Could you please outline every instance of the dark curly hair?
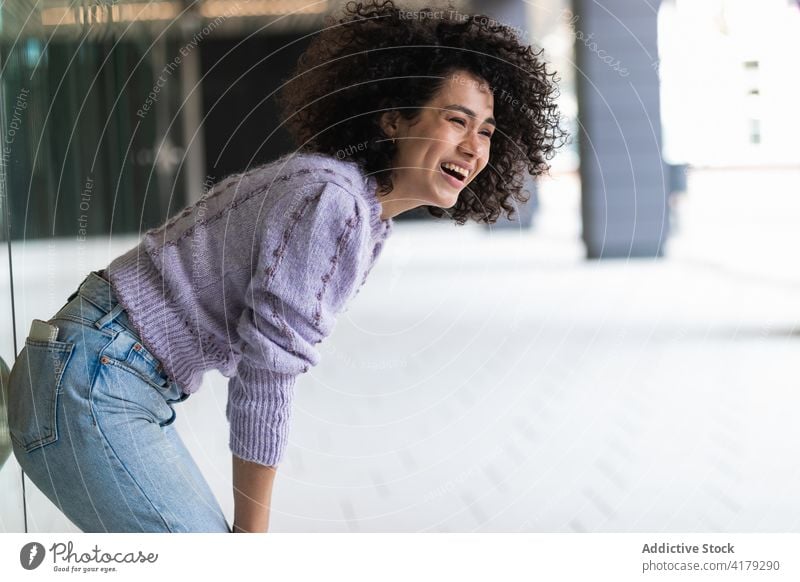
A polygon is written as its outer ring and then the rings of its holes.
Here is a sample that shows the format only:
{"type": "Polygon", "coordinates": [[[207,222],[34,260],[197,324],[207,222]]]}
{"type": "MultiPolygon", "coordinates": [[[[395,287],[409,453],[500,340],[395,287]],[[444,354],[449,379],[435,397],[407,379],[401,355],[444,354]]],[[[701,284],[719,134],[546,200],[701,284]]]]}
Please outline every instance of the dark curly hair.
{"type": "MultiPolygon", "coordinates": [[[[378,124],[382,112],[395,109],[407,119],[411,120],[445,83],[448,75],[462,69],[485,81],[494,93],[515,98],[495,98],[494,114],[497,124],[486,168],[460,194],[450,213],[453,220],[462,226],[469,218],[479,223],[493,224],[504,210],[513,219],[515,211],[510,199],[525,203],[529,198],[522,190],[525,170],[535,177],[549,170],[548,162],[567,134],[560,128],[555,99],[558,95],[556,74],[548,71],[538,52],[520,42],[515,30],[485,15],[458,13],[455,7],[407,11],[396,7],[392,1],[347,2],[344,18],[327,17],[326,26],[307,48],[277,99],[287,128],[300,149],[332,155],[342,151],[343,144],[370,144],[353,152],[350,157],[368,174],[375,174],[379,191],[392,189],[391,168],[396,149],[378,124]]],[[[428,205],[427,210],[438,219],[445,214],[441,208],[428,205]]]]}

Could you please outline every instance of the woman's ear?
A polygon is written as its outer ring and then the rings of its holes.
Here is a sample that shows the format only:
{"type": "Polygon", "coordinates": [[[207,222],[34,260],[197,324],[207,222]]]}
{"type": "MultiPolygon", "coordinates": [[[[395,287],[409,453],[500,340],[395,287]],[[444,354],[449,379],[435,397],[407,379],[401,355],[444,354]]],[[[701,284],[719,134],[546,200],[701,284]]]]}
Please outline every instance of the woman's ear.
{"type": "Polygon", "coordinates": [[[391,110],[381,114],[379,124],[382,130],[387,137],[392,138],[396,137],[399,130],[399,121],[400,115],[397,110],[391,110]]]}

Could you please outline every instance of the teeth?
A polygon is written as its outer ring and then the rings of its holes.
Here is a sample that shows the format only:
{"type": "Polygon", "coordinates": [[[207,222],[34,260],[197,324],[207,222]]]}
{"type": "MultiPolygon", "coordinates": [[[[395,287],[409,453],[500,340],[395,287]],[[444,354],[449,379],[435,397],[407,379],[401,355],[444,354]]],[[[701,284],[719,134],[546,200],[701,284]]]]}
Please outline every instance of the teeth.
{"type": "Polygon", "coordinates": [[[444,163],[441,167],[452,170],[456,172],[462,176],[462,180],[466,178],[468,174],[468,170],[461,167],[452,163],[444,163]]]}

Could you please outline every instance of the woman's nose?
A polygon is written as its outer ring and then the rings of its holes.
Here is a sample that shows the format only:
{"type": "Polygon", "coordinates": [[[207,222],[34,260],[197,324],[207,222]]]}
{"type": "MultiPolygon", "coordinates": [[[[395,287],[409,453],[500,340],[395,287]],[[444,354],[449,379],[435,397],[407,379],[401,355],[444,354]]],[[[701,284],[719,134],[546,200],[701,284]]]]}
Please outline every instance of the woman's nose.
{"type": "Polygon", "coordinates": [[[484,156],[483,146],[478,135],[474,133],[470,133],[464,137],[464,138],[459,145],[459,149],[463,152],[471,156],[484,156]]]}

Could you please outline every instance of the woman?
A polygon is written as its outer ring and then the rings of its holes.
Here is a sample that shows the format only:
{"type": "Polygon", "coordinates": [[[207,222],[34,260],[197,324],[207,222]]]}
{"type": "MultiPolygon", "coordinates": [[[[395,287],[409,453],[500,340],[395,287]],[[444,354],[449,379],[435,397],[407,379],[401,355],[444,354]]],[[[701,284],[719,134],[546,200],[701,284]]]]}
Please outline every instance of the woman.
{"type": "Polygon", "coordinates": [[[15,456],[32,481],[83,531],[267,531],[273,478],[287,443],[293,389],[297,376],[318,363],[317,345],[333,330],[334,318],[359,291],[392,230],[395,215],[423,205],[438,219],[446,214],[459,225],[469,220],[491,224],[505,211],[513,218],[513,201],[527,200],[521,189],[523,173],[541,174],[560,137],[553,76],[530,48],[520,43],[513,30],[484,16],[461,15],[454,10],[404,11],[390,2],[350,3],[342,19],[330,22],[300,59],[295,76],[285,85],[279,101],[299,150],[270,163],[221,180],[206,196],[159,227],[147,232],[138,246],[112,261],[105,270],[91,273],[49,322],[35,322],[12,372],[10,414],[15,456]],[[230,425],[235,511],[232,529],[174,428],[174,406],[196,391],[206,370],[217,369],[230,378],[226,415],[230,425]]]}

